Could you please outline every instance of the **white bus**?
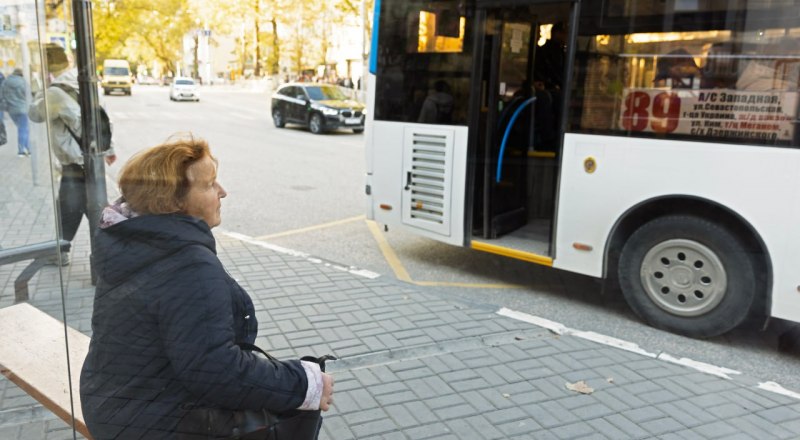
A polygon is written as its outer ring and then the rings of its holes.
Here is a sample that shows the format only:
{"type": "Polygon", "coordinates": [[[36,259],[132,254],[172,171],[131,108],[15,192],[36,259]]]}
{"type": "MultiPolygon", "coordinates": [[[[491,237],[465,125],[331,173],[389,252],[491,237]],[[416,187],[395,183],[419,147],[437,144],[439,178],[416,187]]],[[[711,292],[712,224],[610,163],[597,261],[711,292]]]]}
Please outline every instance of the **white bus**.
{"type": "Polygon", "coordinates": [[[800,69],[800,10],[794,0],[589,0],[575,1],[499,0],[376,0],[369,80],[366,189],[369,219],[440,241],[618,282],[629,305],[643,320],[657,327],[696,338],[723,334],[749,319],[774,317],[800,322],[800,132],[797,128],[800,69]]]}

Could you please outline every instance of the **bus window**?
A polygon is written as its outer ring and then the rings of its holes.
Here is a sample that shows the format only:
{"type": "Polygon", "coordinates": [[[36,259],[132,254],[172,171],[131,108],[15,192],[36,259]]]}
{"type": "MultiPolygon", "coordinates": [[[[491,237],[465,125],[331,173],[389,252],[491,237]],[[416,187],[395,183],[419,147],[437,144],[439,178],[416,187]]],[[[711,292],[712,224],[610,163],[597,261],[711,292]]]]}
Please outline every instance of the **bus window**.
{"type": "Polygon", "coordinates": [[[736,14],[725,10],[732,2],[722,1],[690,2],[698,6],[690,16],[679,9],[688,2],[634,2],[618,0],[609,2],[601,18],[584,14],[577,46],[574,81],[575,98],[570,114],[569,128],[574,132],[652,137],[666,137],[694,140],[778,146],[798,146],[796,127],[800,73],[800,19],[785,7],[793,2],[778,1],[742,7],[736,14]]]}
{"type": "Polygon", "coordinates": [[[470,27],[465,13],[450,1],[408,1],[404,2],[383,2],[380,26],[376,96],[380,96],[375,105],[375,119],[390,121],[466,125],[469,105],[470,77],[472,62],[470,27]]]}

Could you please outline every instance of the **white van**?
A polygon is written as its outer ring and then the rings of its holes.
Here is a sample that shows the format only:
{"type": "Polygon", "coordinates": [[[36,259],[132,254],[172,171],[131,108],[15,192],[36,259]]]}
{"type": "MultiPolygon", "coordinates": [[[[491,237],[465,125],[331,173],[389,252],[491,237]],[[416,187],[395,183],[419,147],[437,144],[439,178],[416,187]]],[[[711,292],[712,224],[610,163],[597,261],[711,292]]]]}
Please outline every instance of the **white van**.
{"type": "Polygon", "coordinates": [[[127,95],[131,95],[132,78],[131,71],[128,61],[119,59],[105,59],[103,66],[103,74],[102,85],[105,96],[114,91],[120,91],[127,95]]]}

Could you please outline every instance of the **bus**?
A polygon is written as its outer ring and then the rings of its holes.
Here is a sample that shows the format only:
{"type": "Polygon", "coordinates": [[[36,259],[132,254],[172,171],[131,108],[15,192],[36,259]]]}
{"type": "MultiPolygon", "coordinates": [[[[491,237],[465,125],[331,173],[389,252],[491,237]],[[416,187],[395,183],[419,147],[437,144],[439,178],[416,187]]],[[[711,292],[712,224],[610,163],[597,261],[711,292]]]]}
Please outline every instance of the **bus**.
{"type": "Polygon", "coordinates": [[[797,129],[800,74],[800,8],[791,0],[435,0],[376,0],[369,67],[366,142],[367,217],[380,223],[444,242],[616,282],[632,310],[651,326],[702,339],[722,334],[742,325],[771,317],[800,322],[800,133],[797,129]]]}

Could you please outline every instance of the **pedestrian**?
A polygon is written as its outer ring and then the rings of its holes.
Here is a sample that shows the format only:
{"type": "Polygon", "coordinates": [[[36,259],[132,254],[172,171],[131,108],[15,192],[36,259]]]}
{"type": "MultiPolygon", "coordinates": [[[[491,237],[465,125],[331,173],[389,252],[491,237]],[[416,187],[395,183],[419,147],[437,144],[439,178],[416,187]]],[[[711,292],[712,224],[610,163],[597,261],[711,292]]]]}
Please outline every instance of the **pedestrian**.
{"type": "Polygon", "coordinates": [[[0,98],[3,102],[3,106],[16,126],[17,128],[18,150],[18,156],[23,157],[30,156],[29,137],[29,129],[28,114],[30,103],[27,84],[23,76],[23,72],[21,68],[15,68],[10,76],[4,81],[0,87],[0,98]]]}
{"type": "Polygon", "coordinates": [[[449,85],[443,80],[438,80],[433,83],[433,88],[428,94],[423,102],[417,121],[421,123],[446,124],[451,123],[454,104],[454,98],[450,91],[449,85]]]}
{"type": "MultiPolygon", "coordinates": [[[[208,430],[233,439],[237,410],[266,410],[279,413],[294,410],[306,415],[308,410],[328,410],[332,401],[333,379],[315,363],[299,360],[271,361],[240,347],[239,343],[254,343],[259,327],[254,306],[248,293],[228,274],[216,254],[216,244],[211,229],[221,224],[221,200],[228,195],[217,179],[218,164],[205,141],[188,136],[140,152],[125,164],[118,179],[122,197],[103,212],[94,252],[98,280],[92,319],[92,338],[80,380],[80,396],[86,424],[94,439],[140,439],[184,438],[202,434],[202,438],[212,438],[208,430]],[[206,426],[187,424],[196,408],[215,407],[217,418],[206,426]]],[[[314,433],[318,434],[319,422],[315,420],[314,433]]]]}
{"type": "MultiPolygon", "coordinates": [[[[84,166],[84,157],[80,146],[71,133],[81,133],[81,111],[78,101],[61,88],[53,84],[63,84],[77,91],[79,86],[77,80],[77,70],[70,66],[65,50],[57,44],[47,44],[46,49],[46,61],[49,77],[53,77],[44,91],[39,93],[34,97],[28,115],[33,122],[41,123],[50,117],[50,146],[61,167],[61,176],[58,197],[61,235],[64,240],[73,241],[84,215],[87,215],[86,178],[84,166]]],[[[117,158],[112,147],[104,153],[106,163],[111,166],[117,158]]],[[[63,252],[59,262],[64,265],[69,264],[69,255],[63,252]]]]}
{"type": "Polygon", "coordinates": [[[546,41],[544,45],[536,51],[534,67],[534,81],[541,82],[545,90],[556,90],[560,91],[564,86],[564,81],[566,54],[566,45],[568,37],[568,33],[566,25],[562,22],[557,22],[552,26],[550,38],[546,41]]]}

